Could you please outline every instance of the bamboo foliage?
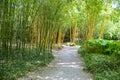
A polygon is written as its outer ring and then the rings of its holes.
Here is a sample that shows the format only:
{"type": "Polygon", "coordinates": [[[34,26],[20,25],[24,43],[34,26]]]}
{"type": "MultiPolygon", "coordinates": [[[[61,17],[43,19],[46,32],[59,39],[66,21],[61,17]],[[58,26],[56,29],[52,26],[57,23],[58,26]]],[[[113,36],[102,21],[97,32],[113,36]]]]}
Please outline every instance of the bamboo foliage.
{"type": "MultiPolygon", "coordinates": [[[[11,68],[13,67],[12,63],[10,63],[10,61],[14,63],[15,63],[16,60],[26,60],[27,58],[27,56],[33,59],[34,61],[35,57],[36,56],[40,56],[41,59],[44,59],[44,63],[46,63],[48,58],[48,54],[52,53],[53,44],[55,39],[57,35],[58,29],[59,24],[58,26],[57,18],[60,18],[56,15],[58,15],[58,13],[63,1],[62,2],[57,0],[54,2],[49,0],[43,1],[45,0],[38,1],[40,0],[29,0],[31,1],[25,0],[1,0],[0,3],[0,69],[1,71],[1,61],[5,61],[2,64],[8,64],[10,69],[11,68]],[[32,54],[33,53],[35,54],[32,54]]],[[[8,72],[8,77],[10,77],[9,75],[13,72],[8,72]]],[[[1,80],[1,76],[0,78],[1,80]]]]}
{"type": "Polygon", "coordinates": [[[104,18],[101,24],[101,26],[99,34],[99,39],[103,38],[103,34],[106,27],[106,22],[105,18],[104,18]]]}
{"type": "Polygon", "coordinates": [[[106,28],[106,24],[108,19],[109,19],[109,15],[111,14],[109,8],[110,4],[111,6],[110,2],[109,2],[104,5],[105,12],[104,9],[101,15],[102,19],[102,23],[101,24],[98,38],[103,38],[103,35],[106,28]]]}
{"type": "Polygon", "coordinates": [[[57,38],[58,42],[57,40],[58,48],[61,48],[63,43],[66,31],[64,27],[60,27],[59,31],[58,32],[58,40],[57,38]]]}
{"type": "Polygon", "coordinates": [[[29,43],[31,49],[32,48],[48,48],[48,47],[50,48],[53,43],[53,37],[55,37],[56,35],[53,36],[53,34],[57,32],[58,28],[56,27],[58,26],[56,21],[56,17],[52,16],[55,14],[57,15],[57,9],[59,9],[61,4],[58,3],[61,1],[57,1],[51,4],[51,3],[49,0],[48,2],[44,1],[38,1],[32,0],[28,2],[26,1],[28,0],[5,0],[7,1],[2,0],[1,2],[3,9],[2,11],[1,9],[1,25],[0,23],[1,29],[0,27],[1,33],[1,41],[2,47],[3,49],[1,50],[6,52],[4,53],[8,53],[7,50],[12,50],[7,48],[13,48],[12,44],[13,45],[14,44],[16,49],[21,50],[19,49],[23,49],[24,50],[27,46],[29,43]],[[55,9],[53,5],[57,6],[57,8],[55,9]],[[54,20],[51,19],[55,18],[54,19],[54,20]],[[49,7],[51,6],[52,8],[49,7]],[[53,10],[54,8],[54,12],[53,10]]]}
{"type": "MultiPolygon", "coordinates": [[[[11,66],[9,67],[13,67],[11,63],[9,63],[10,61],[14,63],[15,60],[25,60],[28,58],[25,56],[29,56],[29,57],[34,60],[38,55],[41,59],[44,59],[44,63],[46,63],[50,53],[52,53],[53,45],[57,43],[59,48],[60,47],[61,47],[64,40],[65,34],[68,29],[70,29],[70,42],[74,42],[77,35],[76,36],[77,29],[78,31],[78,26],[80,26],[80,30],[79,30],[85,40],[92,39],[94,38],[94,35],[99,18],[101,12],[103,7],[103,5],[106,0],[82,0],[84,1],[76,0],[28,0],[0,0],[0,64],[2,60],[4,65],[5,62],[11,66]]],[[[102,38],[103,33],[105,29],[106,18],[102,18],[101,21],[101,26],[99,34],[99,38],[102,38]]]]}
{"type": "Polygon", "coordinates": [[[86,4],[87,18],[86,16],[87,24],[86,37],[87,41],[89,39],[93,39],[94,38],[94,34],[96,27],[99,15],[100,12],[102,7],[103,1],[101,0],[97,1],[99,0],[89,0],[85,2],[87,3],[86,4]]]}
{"type": "Polygon", "coordinates": [[[75,23],[75,25],[70,28],[70,42],[73,43],[75,42],[77,37],[78,37],[77,30],[77,23],[75,23]]]}
{"type": "MultiPolygon", "coordinates": [[[[25,50],[29,49],[28,53],[29,52],[35,48],[36,49],[36,54],[32,55],[33,54],[29,53],[29,56],[33,57],[35,55],[39,55],[39,52],[44,53],[50,53],[52,49],[52,47],[51,47],[53,39],[49,36],[52,36],[53,32],[50,32],[50,31],[54,30],[53,29],[51,24],[54,22],[50,22],[49,24],[48,20],[44,21],[44,27],[43,24],[41,26],[40,24],[37,17],[36,18],[37,9],[39,8],[35,1],[34,0],[29,2],[26,1],[28,0],[3,0],[1,1],[0,2],[0,7],[2,6],[1,10],[0,11],[0,71],[1,71],[2,66],[1,65],[1,61],[3,65],[4,64],[8,64],[10,66],[6,66],[11,69],[12,69],[13,66],[10,61],[12,61],[13,65],[15,62],[12,60],[24,60],[26,59],[26,55],[25,50]],[[32,29],[34,30],[35,27],[35,38],[34,42],[32,41],[34,38],[32,29]],[[39,34],[37,33],[42,33],[43,31],[43,36],[39,34]],[[37,25],[33,26],[33,24],[34,23],[37,25]],[[33,45],[35,41],[35,47],[33,45]],[[43,30],[41,29],[45,29],[45,31],[43,30]],[[49,33],[45,33],[48,31],[49,33]],[[39,35],[41,38],[38,37],[39,35]],[[49,30],[47,29],[48,27],[49,29],[49,30]],[[40,44],[37,43],[41,42],[40,43],[40,44]],[[38,39],[39,38],[39,42],[38,39]]],[[[47,55],[48,54],[43,54],[44,56],[45,61],[46,63],[47,55]]],[[[7,72],[9,73],[5,75],[7,75],[10,79],[10,76],[9,75],[13,72],[7,72]]],[[[1,78],[2,73],[0,72],[0,80],[5,78],[1,78]]]]}
{"type": "MultiPolygon", "coordinates": [[[[74,42],[75,40],[76,33],[76,29],[78,22],[78,17],[80,17],[82,16],[79,16],[78,7],[78,2],[73,0],[72,1],[56,0],[29,0],[31,1],[23,0],[1,0],[0,3],[1,7],[2,7],[0,11],[1,12],[0,17],[0,37],[1,53],[3,56],[3,53],[8,56],[10,55],[10,53],[14,55],[16,52],[14,49],[18,50],[20,52],[19,55],[21,55],[21,60],[25,54],[24,52],[26,48],[30,48],[28,49],[31,50],[34,48],[39,51],[36,51],[36,54],[40,52],[43,53],[50,53],[53,46],[53,43],[56,43],[57,40],[57,42],[60,47],[63,42],[64,38],[67,27],[65,26],[72,26],[71,29],[71,42],[74,42]],[[63,19],[59,18],[62,17],[63,19]],[[58,38],[58,39],[55,38],[59,37],[58,38]],[[58,33],[58,37],[57,35],[58,33]]],[[[86,20],[87,21],[83,21],[81,20],[82,25],[81,32],[84,36],[85,34],[85,39],[91,39],[93,38],[96,27],[98,20],[99,14],[101,11],[102,6],[103,4],[103,0],[89,0],[85,1],[80,1],[85,3],[85,9],[84,7],[82,8],[86,10],[85,11],[84,15],[83,15],[86,20]],[[83,31],[85,32],[82,33],[82,30],[83,31]]],[[[101,27],[101,31],[99,36],[100,38],[103,33],[104,29],[101,27]]],[[[105,23],[103,19],[103,22],[101,26],[104,26],[103,24],[105,23]]]]}

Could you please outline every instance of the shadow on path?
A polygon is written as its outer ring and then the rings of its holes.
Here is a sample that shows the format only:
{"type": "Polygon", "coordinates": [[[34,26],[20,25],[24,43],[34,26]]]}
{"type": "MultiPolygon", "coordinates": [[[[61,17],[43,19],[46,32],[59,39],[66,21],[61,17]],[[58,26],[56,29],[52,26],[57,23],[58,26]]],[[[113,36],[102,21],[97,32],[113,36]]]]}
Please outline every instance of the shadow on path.
{"type": "Polygon", "coordinates": [[[84,62],[83,60],[77,52],[77,49],[80,47],[74,46],[72,47],[68,46],[64,46],[63,49],[59,50],[55,50],[53,51],[54,53],[55,58],[47,67],[39,68],[37,68],[39,69],[35,71],[30,73],[26,76],[19,79],[17,80],[93,80],[92,77],[92,75],[91,74],[84,71],[83,68],[84,62]]]}

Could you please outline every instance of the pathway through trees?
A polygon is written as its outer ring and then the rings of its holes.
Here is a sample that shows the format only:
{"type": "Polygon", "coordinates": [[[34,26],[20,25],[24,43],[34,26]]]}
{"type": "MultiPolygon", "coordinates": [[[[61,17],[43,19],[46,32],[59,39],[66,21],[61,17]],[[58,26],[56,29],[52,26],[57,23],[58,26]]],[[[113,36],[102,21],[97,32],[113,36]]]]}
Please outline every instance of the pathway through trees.
{"type": "Polygon", "coordinates": [[[75,47],[63,46],[65,47],[60,50],[55,50],[53,51],[55,56],[55,59],[46,67],[40,68],[37,70],[28,74],[28,75],[24,77],[19,79],[20,80],[93,80],[92,77],[92,75],[90,73],[83,71],[83,60],[77,52],[78,47],[74,46],[75,47]]]}

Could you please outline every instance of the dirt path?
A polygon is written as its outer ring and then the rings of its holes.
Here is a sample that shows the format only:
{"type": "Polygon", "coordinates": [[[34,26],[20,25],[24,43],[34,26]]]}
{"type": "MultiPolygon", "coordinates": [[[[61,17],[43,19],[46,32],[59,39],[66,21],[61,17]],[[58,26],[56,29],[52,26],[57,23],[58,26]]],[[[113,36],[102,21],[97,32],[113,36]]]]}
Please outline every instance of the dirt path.
{"type": "Polygon", "coordinates": [[[40,68],[37,70],[28,74],[28,75],[24,77],[19,79],[20,80],[93,80],[92,77],[92,75],[84,71],[83,70],[83,60],[77,52],[78,47],[74,47],[76,46],[72,47],[64,46],[64,48],[60,50],[56,51],[54,51],[55,58],[56,59],[52,61],[47,67],[41,68],[40,68]]]}

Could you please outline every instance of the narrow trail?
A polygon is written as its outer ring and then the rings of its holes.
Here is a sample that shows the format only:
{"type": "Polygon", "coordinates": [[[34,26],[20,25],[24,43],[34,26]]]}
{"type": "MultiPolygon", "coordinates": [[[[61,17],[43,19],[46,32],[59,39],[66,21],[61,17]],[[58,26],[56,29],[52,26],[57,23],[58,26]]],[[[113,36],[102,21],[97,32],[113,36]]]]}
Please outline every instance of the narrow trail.
{"type": "Polygon", "coordinates": [[[64,48],[60,50],[55,50],[53,51],[55,56],[55,58],[47,67],[39,68],[39,69],[35,71],[30,73],[24,77],[17,80],[93,80],[92,77],[93,76],[89,73],[84,71],[83,68],[84,68],[83,66],[84,62],[82,58],[77,52],[77,49],[80,47],[72,46],[74,47],[64,46],[64,48]]]}

